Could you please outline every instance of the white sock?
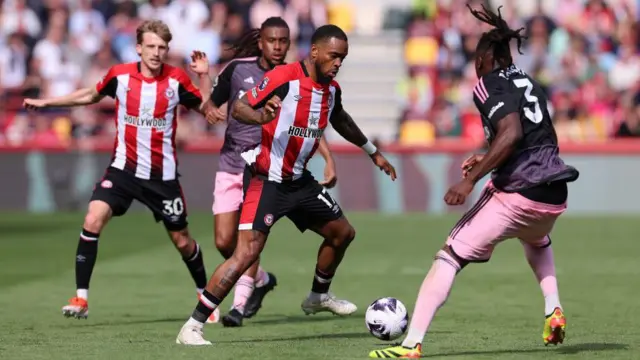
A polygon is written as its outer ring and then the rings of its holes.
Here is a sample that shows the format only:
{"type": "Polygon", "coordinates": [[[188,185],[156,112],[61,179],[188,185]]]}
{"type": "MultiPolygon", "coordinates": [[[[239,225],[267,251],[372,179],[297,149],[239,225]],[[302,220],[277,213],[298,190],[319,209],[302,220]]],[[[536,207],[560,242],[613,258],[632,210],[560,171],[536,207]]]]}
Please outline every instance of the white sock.
{"type": "Polygon", "coordinates": [[[312,291],[307,298],[314,302],[319,302],[325,300],[328,296],[328,294],[326,293],[317,293],[312,291]]]}
{"type": "Polygon", "coordinates": [[[200,295],[203,293],[204,289],[198,288],[197,289],[197,293],[200,295]]]}
{"type": "Polygon", "coordinates": [[[205,323],[202,323],[192,317],[191,316],[185,325],[187,325],[191,327],[202,328],[203,328],[204,324],[205,323]]]}
{"type": "Polygon", "coordinates": [[[559,296],[557,293],[553,293],[546,296],[545,297],[545,315],[547,316],[552,314],[555,308],[559,308],[562,309],[562,307],[560,303],[559,296]]]}
{"type": "Polygon", "coordinates": [[[88,289],[77,289],[77,297],[80,298],[87,300],[88,300],[88,289]]]}

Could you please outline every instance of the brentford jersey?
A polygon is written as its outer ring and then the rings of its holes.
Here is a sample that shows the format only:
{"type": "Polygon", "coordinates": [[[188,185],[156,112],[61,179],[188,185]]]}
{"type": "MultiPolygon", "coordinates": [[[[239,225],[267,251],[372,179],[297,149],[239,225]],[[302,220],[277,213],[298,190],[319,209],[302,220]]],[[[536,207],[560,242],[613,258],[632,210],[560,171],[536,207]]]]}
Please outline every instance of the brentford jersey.
{"type": "Polygon", "coordinates": [[[268,177],[270,181],[296,180],[302,176],[309,160],[315,152],[332,113],[342,111],[341,92],[338,82],[332,81],[328,84],[317,83],[310,78],[303,63],[298,62],[290,64],[281,65],[266,73],[260,84],[247,92],[248,103],[255,109],[262,108],[271,97],[277,95],[283,102],[273,121],[262,126],[261,141],[257,147],[243,153],[242,156],[248,164],[252,165],[257,173],[268,177]]]}
{"type": "Polygon", "coordinates": [[[177,109],[179,104],[191,108],[196,108],[201,104],[202,96],[183,69],[164,64],[160,75],[154,78],[146,78],[140,71],[140,63],[130,63],[113,66],[106,75],[96,86],[97,93],[116,99],[116,126],[117,132],[111,166],[115,168],[129,172],[142,179],[174,180],[177,176],[177,160],[175,139],[177,126],[177,109]]]}

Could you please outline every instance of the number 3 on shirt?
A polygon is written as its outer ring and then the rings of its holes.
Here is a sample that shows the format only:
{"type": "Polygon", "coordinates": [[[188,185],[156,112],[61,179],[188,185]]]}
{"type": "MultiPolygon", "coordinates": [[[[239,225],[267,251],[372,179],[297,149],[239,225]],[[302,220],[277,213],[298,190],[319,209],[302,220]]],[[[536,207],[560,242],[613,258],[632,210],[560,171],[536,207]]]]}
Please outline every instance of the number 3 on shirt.
{"type": "Polygon", "coordinates": [[[534,112],[532,112],[530,108],[526,107],[524,109],[524,114],[531,122],[536,123],[540,123],[543,119],[543,115],[538,101],[538,97],[531,94],[533,87],[533,85],[529,79],[524,78],[513,80],[514,84],[519,88],[526,88],[524,96],[527,102],[534,104],[534,112]]]}

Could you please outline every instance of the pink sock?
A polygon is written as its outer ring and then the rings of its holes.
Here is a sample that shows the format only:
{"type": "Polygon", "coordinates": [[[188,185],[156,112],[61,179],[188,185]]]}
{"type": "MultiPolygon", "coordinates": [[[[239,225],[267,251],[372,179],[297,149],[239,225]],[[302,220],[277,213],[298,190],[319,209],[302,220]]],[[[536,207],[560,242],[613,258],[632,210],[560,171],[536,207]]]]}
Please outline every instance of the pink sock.
{"type": "MultiPolygon", "coordinates": [[[[535,275],[540,285],[545,301],[545,315],[550,315],[556,307],[562,308],[559,299],[553,252],[552,247],[548,246],[541,248],[522,241],[527,260],[535,275]]],[[[550,240],[547,235],[546,239],[550,240]]]]}
{"type": "Polygon", "coordinates": [[[453,257],[441,249],[437,254],[431,268],[425,278],[420,289],[416,304],[413,313],[408,333],[402,345],[406,347],[413,348],[417,343],[421,343],[438,309],[444,304],[453,285],[454,280],[457,273],[460,269],[459,265],[453,257]]]}
{"type": "Polygon", "coordinates": [[[255,286],[256,287],[261,287],[265,285],[269,282],[269,277],[268,273],[264,271],[263,267],[259,267],[256,275],[255,286]]]}
{"type": "Polygon", "coordinates": [[[236,284],[234,294],[233,308],[237,310],[243,314],[246,303],[248,299],[251,295],[253,291],[254,287],[254,279],[246,275],[242,275],[236,284]]]}

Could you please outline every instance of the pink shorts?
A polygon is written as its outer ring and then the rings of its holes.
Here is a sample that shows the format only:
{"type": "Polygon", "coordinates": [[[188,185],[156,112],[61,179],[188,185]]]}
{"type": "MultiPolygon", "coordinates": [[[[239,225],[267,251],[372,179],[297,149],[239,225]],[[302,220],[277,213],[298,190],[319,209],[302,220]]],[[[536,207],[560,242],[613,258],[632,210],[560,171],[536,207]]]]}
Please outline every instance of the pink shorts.
{"type": "Polygon", "coordinates": [[[550,242],[549,234],[554,226],[556,220],[566,209],[566,203],[561,205],[554,205],[541,203],[530,200],[517,193],[505,193],[497,190],[489,180],[478,200],[470,210],[462,216],[449,235],[447,242],[455,254],[463,259],[474,262],[484,262],[489,260],[496,245],[505,239],[518,238],[523,242],[540,247],[548,246],[550,242]]]}
{"type": "Polygon", "coordinates": [[[238,174],[223,172],[217,172],[215,178],[214,193],[213,191],[214,201],[212,207],[213,215],[217,214],[238,211],[243,200],[243,173],[238,174]]]}

